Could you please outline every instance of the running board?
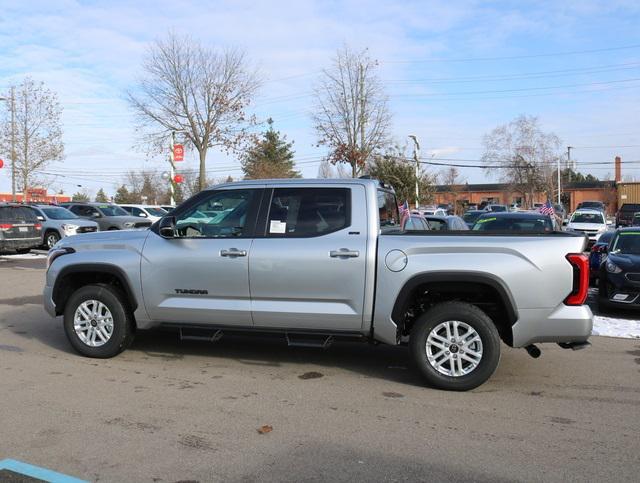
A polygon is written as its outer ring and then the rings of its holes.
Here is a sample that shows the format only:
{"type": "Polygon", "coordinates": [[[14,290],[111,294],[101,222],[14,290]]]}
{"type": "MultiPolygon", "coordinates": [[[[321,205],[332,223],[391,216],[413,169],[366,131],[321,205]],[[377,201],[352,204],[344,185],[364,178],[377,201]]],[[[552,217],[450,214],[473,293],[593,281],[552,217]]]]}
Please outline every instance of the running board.
{"type": "Polygon", "coordinates": [[[222,338],[223,334],[222,330],[209,331],[200,329],[180,328],[179,331],[179,337],[180,341],[194,341],[216,342],[222,338]]]}
{"type": "Polygon", "coordinates": [[[324,336],[315,336],[303,334],[295,334],[285,333],[286,340],[289,347],[313,347],[326,349],[333,343],[334,339],[332,335],[324,336]]]}

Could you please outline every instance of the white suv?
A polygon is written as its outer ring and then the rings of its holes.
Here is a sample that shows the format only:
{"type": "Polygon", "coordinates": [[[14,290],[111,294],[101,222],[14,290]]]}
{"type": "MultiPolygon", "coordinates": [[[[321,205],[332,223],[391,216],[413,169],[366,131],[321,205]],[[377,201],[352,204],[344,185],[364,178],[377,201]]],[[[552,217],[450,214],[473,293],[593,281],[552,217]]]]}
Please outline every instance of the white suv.
{"type": "Polygon", "coordinates": [[[154,222],[158,220],[168,213],[168,212],[159,206],[147,205],[128,204],[118,205],[133,216],[137,216],[139,217],[146,218],[152,222],[154,222]]]}
{"type": "Polygon", "coordinates": [[[589,209],[583,209],[581,210],[576,210],[572,215],[566,227],[567,230],[586,234],[589,238],[589,244],[591,245],[596,242],[600,235],[608,229],[604,215],[601,210],[589,209]]]}

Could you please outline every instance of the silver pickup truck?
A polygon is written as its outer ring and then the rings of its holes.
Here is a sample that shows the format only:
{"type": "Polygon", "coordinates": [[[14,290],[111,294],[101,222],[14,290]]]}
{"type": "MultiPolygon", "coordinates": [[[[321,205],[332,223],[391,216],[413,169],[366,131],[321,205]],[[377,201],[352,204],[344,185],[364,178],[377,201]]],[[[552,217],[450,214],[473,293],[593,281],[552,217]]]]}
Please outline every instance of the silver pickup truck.
{"type": "Polygon", "coordinates": [[[49,315],[64,316],[64,327],[71,345],[84,356],[103,358],[115,356],[130,344],[136,330],[163,326],[177,328],[182,337],[215,340],[229,332],[282,334],[290,345],[326,346],[339,337],[388,344],[408,344],[414,362],[430,386],[463,391],[482,385],[496,369],[500,356],[500,340],[512,347],[525,347],[535,358],[541,353],[534,343],[554,342],[573,350],[587,346],[592,327],[592,313],[585,304],[589,273],[584,237],[566,233],[512,235],[474,232],[402,232],[396,196],[391,188],[371,179],[335,180],[258,180],[219,185],[195,195],[145,231],[99,232],[61,240],[49,253],[44,300],[49,315]]]}

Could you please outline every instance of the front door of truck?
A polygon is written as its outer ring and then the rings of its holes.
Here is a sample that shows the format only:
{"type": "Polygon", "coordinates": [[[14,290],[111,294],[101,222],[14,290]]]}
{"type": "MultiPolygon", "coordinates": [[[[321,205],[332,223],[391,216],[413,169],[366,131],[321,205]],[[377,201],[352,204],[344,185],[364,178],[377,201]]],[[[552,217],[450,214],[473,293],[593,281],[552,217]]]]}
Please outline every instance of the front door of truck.
{"type": "Polygon", "coordinates": [[[336,184],[335,186],[324,184],[320,187],[277,187],[270,191],[270,197],[265,193],[265,208],[261,218],[263,225],[258,228],[251,252],[249,266],[251,286],[253,319],[255,327],[265,327],[346,330],[360,330],[363,320],[365,273],[367,254],[367,220],[365,187],[361,185],[336,184]]]}
{"type": "Polygon", "coordinates": [[[154,231],[148,237],[142,252],[141,272],[144,302],[150,318],[157,321],[244,326],[252,326],[249,286],[249,260],[257,211],[263,189],[235,187],[230,189],[205,191],[185,207],[178,208],[168,216],[175,216],[175,229],[173,238],[164,238],[154,231]]]}

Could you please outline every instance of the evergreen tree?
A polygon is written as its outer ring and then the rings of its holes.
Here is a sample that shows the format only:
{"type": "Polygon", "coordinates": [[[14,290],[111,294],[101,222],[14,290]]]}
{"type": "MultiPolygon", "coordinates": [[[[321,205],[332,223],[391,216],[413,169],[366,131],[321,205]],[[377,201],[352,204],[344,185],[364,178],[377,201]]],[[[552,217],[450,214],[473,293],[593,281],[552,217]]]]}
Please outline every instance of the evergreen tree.
{"type": "Polygon", "coordinates": [[[96,202],[105,203],[109,202],[109,200],[106,194],[103,189],[104,188],[100,188],[97,193],[95,199],[96,202]]]}
{"type": "Polygon", "coordinates": [[[292,149],[293,142],[289,143],[286,142],[286,136],[281,137],[280,132],[273,129],[273,119],[268,119],[269,128],[263,134],[262,138],[255,141],[254,143],[243,156],[241,160],[242,168],[246,179],[285,178],[296,178],[301,177],[300,173],[295,170],[293,161],[294,153],[292,149]]]}
{"type": "Polygon", "coordinates": [[[72,195],[72,201],[77,202],[88,202],[91,200],[86,192],[77,192],[72,195]]]}
{"type": "Polygon", "coordinates": [[[131,195],[129,191],[125,185],[123,185],[118,188],[114,197],[114,202],[117,203],[130,203],[131,195]]]}

